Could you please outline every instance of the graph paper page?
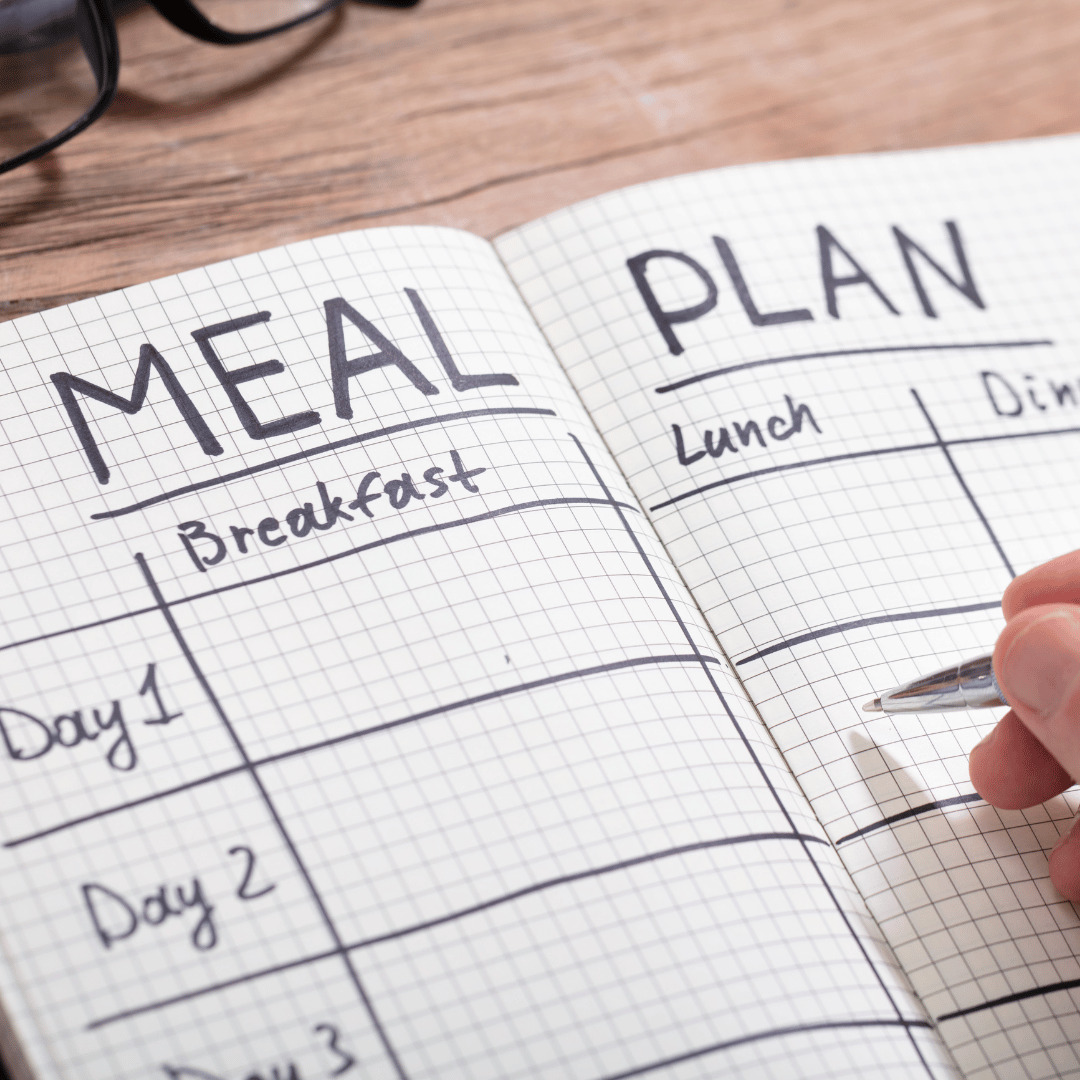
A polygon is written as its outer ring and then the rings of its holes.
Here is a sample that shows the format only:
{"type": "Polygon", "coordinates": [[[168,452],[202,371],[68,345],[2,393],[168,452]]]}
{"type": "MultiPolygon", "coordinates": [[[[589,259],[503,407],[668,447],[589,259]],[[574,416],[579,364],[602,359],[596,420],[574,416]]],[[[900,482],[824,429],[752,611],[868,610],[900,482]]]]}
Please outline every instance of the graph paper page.
{"type": "Polygon", "coordinates": [[[1077,363],[1080,142],[1070,138],[976,148],[787,163],[704,173],[632,188],[566,209],[499,239],[498,249],[899,958],[967,1077],[1034,1078],[1080,1075],[1080,919],[1049,885],[1046,854],[1074,814],[1072,795],[1026,812],[998,812],[978,799],[968,779],[966,755],[1001,712],[891,717],[863,714],[861,702],[920,673],[988,651],[1001,627],[999,597],[1013,575],[1077,546],[1079,534],[1080,368],[1077,363]]]}
{"type": "Polygon", "coordinates": [[[719,655],[710,633],[488,243],[447,229],[397,229],[327,238],[222,264],[0,326],[5,433],[0,780],[4,803],[0,887],[3,998],[36,1075],[43,1078],[209,1080],[696,1077],[947,1077],[942,1051],[821,828],[719,655]]]}

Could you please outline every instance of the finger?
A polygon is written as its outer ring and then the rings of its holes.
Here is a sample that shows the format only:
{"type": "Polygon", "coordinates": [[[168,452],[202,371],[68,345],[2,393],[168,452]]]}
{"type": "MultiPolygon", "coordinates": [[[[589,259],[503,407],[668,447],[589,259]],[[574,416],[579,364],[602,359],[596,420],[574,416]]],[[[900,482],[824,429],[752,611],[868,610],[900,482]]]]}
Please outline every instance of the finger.
{"type": "Polygon", "coordinates": [[[1043,605],[1026,609],[1010,620],[995,646],[993,665],[999,684],[1017,717],[1074,780],[1080,777],[1080,605],[1043,605]]]}
{"type": "Polygon", "coordinates": [[[1045,747],[1034,737],[1014,712],[1009,712],[986,738],[972,750],[969,759],[969,773],[976,791],[991,805],[1004,809],[1020,809],[1039,804],[1059,794],[1072,785],[1072,779],[1045,747]]]}
{"type": "Polygon", "coordinates": [[[1051,880],[1060,893],[1069,900],[1080,901],[1080,820],[1073,823],[1071,830],[1060,839],[1050,855],[1049,866],[1051,880]]]}
{"type": "Polygon", "coordinates": [[[1006,589],[1002,599],[1002,607],[1006,620],[1010,620],[1023,610],[1034,606],[1048,604],[1080,604],[1080,549],[1054,559],[1037,567],[1014,579],[1006,589]]]}

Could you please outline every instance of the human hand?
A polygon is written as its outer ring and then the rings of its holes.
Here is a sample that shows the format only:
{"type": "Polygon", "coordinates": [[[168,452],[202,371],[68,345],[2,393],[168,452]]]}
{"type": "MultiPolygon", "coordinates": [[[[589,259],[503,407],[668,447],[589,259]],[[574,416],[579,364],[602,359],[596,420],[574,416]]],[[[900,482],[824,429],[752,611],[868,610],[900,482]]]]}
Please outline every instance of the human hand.
{"type": "MultiPolygon", "coordinates": [[[[969,760],[970,777],[977,791],[989,803],[1004,810],[1030,807],[1053,797],[1080,780],[1080,551],[1075,551],[1044,564],[1015,579],[1006,590],[1001,603],[1007,624],[995,645],[993,667],[1000,687],[1013,708],[972,751],[969,760]]],[[[1056,845],[1050,857],[1050,877],[1057,889],[1068,899],[1080,902],[1080,819],[1056,845]]]]}

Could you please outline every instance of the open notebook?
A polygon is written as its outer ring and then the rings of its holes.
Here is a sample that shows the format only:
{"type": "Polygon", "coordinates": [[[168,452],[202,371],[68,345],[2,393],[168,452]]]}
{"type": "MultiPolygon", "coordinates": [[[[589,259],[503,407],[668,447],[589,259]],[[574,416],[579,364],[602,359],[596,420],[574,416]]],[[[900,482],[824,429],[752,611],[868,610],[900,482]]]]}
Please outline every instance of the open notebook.
{"type": "Polygon", "coordinates": [[[9,1068],[45,1080],[459,1080],[669,1078],[1037,1078],[1080,1075],[1080,918],[1047,882],[1045,855],[1074,812],[1069,796],[1028,812],[1000,813],[978,800],[967,778],[966,755],[994,714],[868,717],[861,701],[934,665],[987,650],[1000,627],[999,596],[1012,575],[1078,545],[1080,140],[1067,138],[976,148],[784,163],[692,175],[611,193],[488,242],[447,228],[397,228],[324,236],[0,325],[4,521],[0,665],[0,977],[9,1068]]]}

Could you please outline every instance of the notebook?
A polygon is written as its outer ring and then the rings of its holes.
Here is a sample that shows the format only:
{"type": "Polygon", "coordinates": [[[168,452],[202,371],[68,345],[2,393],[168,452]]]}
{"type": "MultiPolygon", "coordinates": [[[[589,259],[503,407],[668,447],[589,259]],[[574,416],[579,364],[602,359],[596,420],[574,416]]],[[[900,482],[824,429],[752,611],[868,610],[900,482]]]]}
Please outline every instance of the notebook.
{"type": "Polygon", "coordinates": [[[489,241],[450,228],[398,227],[327,236],[210,266],[0,325],[4,524],[0,656],[0,984],[4,1060],[17,1080],[584,1080],[1046,1078],[1080,1075],[1080,918],[1047,879],[1047,853],[1078,807],[1071,793],[1028,811],[1001,812],[979,800],[965,758],[1001,711],[894,716],[861,712],[865,699],[942,663],[986,652],[1002,626],[998,600],[1010,578],[1078,543],[1080,140],[1071,138],[737,167],[644,184],[570,207],[489,241]]]}

